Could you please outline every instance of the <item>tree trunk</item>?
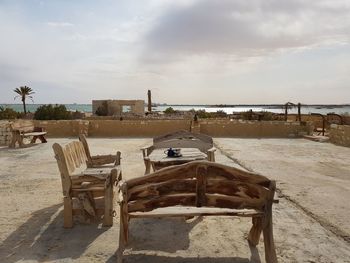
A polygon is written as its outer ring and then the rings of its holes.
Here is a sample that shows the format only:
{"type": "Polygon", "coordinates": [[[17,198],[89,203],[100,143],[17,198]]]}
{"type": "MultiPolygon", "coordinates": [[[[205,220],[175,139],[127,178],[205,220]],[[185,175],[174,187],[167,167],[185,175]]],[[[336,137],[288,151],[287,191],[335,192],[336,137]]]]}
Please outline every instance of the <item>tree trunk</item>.
{"type": "Polygon", "coordinates": [[[26,109],[25,98],[22,98],[23,107],[24,111],[25,116],[27,112],[26,113],[26,109]]]}

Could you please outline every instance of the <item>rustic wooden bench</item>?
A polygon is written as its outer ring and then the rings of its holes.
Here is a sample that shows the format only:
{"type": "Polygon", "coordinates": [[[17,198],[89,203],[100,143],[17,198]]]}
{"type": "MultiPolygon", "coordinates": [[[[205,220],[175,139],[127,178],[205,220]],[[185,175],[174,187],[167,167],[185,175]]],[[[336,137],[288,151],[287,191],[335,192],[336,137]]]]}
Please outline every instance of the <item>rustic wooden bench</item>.
{"type": "Polygon", "coordinates": [[[275,182],[263,176],[220,164],[206,161],[195,161],[186,164],[167,167],[147,175],[120,182],[118,186],[120,210],[120,231],[118,255],[118,262],[122,263],[123,252],[128,240],[128,223],[130,219],[139,218],[179,217],[202,216],[231,216],[252,217],[253,224],[248,237],[250,244],[254,246],[258,244],[261,233],[263,231],[266,263],[273,263],[277,262],[273,237],[272,214],[272,207],[275,190],[275,182]]]}
{"type": "Polygon", "coordinates": [[[87,160],[87,167],[95,167],[102,166],[104,167],[109,166],[120,165],[121,158],[121,154],[118,150],[115,155],[110,154],[108,155],[98,155],[92,156],[86,138],[84,134],[80,134],[79,137],[79,141],[82,142],[86,154],[87,160]]]}
{"type": "Polygon", "coordinates": [[[215,162],[215,152],[216,150],[213,146],[213,139],[209,136],[202,134],[192,133],[184,130],[180,130],[175,132],[159,136],[153,139],[153,145],[141,148],[145,165],[145,174],[150,173],[152,166],[153,172],[164,167],[162,164],[159,168],[154,162],[151,161],[149,157],[155,149],[170,148],[196,148],[207,155],[207,160],[210,161],[215,162]]]}
{"type": "Polygon", "coordinates": [[[26,120],[20,120],[22,121],[15,122],[10,125],[11,130],[12,134],[12,139],[9,146],[11,148],[15,148],[17,142],[20,148],[25,146],[23,139],[28,137],[32,137],[30,144],[34,144],[38,138],[42,143],[46,143],[47,141],[44,136],[48,133],[41,127],[34,127],[34,125],[32,121],[26,120]]]}
{"type": "Polygon", "coordinates": [[[73,141],[64,146],[54,143],[53,148],[61,177],[63,191],[64,207],[64,227],[69,228],[73,226],[73,215],[79,216],[86,222],[96,221],[103,217],[103,226],[113,226],[113,216],[115,212],[113,207],[114,201],[114,196],[113,185],[121,179],[121,170],[118,162],[113,165],[106,167],[100,165],[87,167],[88,158],[83,145],[81,141],[73,141]]]}

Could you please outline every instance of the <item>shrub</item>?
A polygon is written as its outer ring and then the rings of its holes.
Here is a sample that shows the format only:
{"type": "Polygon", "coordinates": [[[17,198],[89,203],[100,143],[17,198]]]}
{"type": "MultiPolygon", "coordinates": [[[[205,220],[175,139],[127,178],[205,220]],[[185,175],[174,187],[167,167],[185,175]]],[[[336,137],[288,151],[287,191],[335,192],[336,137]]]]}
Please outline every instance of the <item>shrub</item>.
{"type": "Polygon", "coordinates": [[[108,105],[106,101],[104,101],[101,106],[98,107],[95,113],[98,116],[107,116],[108,114],[108,105]]]}
{"type": "Polygon", "coordinates": [[[66,109],[65,105],[57,105],[57,104],[54,106],[50,104],[46,105],[43,105],[39,107],[36,111],[34,115],[34,119],[39,120],[65,120],[72,119],[72,115],[71,112],[66,109]]]}
{"type": "Polygon", "coordinates": [[[164,112],[166,114],[173,114],[179,112],[175,110],[171,107],[169,107],[165,109],[164,112]]]}
{"type": "Polygon", "coordinates": [[[10,108],[6,108],[0,107],[0,119],[14,119],[23,117],[24,114],[22,113],[20,113],[10,108]]]}

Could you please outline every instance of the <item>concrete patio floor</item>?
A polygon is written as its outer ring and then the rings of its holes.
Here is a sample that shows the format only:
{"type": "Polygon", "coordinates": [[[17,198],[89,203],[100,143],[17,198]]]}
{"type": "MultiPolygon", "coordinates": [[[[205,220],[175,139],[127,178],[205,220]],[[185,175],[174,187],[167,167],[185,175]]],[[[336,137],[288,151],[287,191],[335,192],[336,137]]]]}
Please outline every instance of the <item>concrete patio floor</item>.
{"type": "MultiPolygon", "coordinates": [[[[299,139],[221,139],[214,139],[218,149],[216,156],[218,162],[258,172],[270,178],[276,179],[280,195],[280,203],[274,205],[274,235],[279,262],[350,262],[350,201],[350,148],[339,147],[328,143],[320,143],[299,139]]],[[[71,229],[63,229],[61,181],[51,146],[54,142],[65,143],[73,139],[50,139],[48,143],[22,149],[0,148],[0,198],[2,206],[0,212],[0,262],[116,262],[115,253],[118,247],[119,223],[119,215],[115,216],[113,228],[104,228],[99,225],[76,225],[71,229]]],[[[249,247],[246,238],[251,225],[250,219],[221,217],[203,217],[186,221],[182,219],[163,219],[131,220],[129,246],[125,253],[125,262],[197,262],[201,263],[256,262],[264,262],[263,241],[255,248],[249,247]]],[[[125,179],[143,175],[144,169],[140,148],[151,143],[151,138],[137,139],[89,139],[90,147],[95,154],[111,153],[117,150],[122,151],[122,163],[123,175],[125,179]]]]}

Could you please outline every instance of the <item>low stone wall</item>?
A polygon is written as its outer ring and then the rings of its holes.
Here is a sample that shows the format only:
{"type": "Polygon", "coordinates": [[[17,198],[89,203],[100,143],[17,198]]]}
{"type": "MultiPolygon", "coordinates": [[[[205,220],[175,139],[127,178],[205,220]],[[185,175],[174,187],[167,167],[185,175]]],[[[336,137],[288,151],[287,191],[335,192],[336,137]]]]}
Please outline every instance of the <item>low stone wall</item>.
{"type": "Polygon", "coordinates": [[[86,136],[90,135],[88,133],[89,125],[89,121],[79,120],[52,120],[44,121],[34,120],[34,126],[37,127],[43,127],[47,132],[47,137],[75,137],[79,135],[81,133],[86,135],[86,136]]]}
{"type": "Polygon", "coordinates": [[[12,122],[5,120],[0,120],[0,146],[2,146],[9,145],[10,143],[12,138],[12,134],[10,130],[10,123],[12,122]]]}
{"type": "Polygon", "coordinates": [[[230,137],[253,138],[294,138],[301,137],[304,135],[308,135],[312,134],[313,126],[309,123],[303,123],[301,126],[299,122],[291,122],[269,121],[241,121],[237,120],[229,121],[213,121],[210,120],[206,121],[200,121],[200,132],[214,137],[230,137]]]}
{"type": "Polygon", "coordinates": [[[332,124],[331,127],[329,134],[330,140],[333,143],[342,146],[350,147],[350,126],[348,125],[340,125],[332,124]]]}
{"type": "Polygon", "coordinates": [[[127,120],[123,121],[113,120],[91,120],[89,127],[89,136],[96,137],[151,137],[171,132],[177,130],[190,130],[191,125],[191,121],[187,120],[127,120]]]}
{"type": "MultiPolygon", "coordinates": [[[[254,138],[295,138],[312,133],[313,128],[308,122],[301,125],[297,122],[260,121],[201,120],[197,122],[193,122],[190,120],[94,120],[56,120],[42,121],[34,120],[34,126],[39,127],[43,127],[47,132],[47,137],[76,137],[81,133],[91,137],[152,137],[178,130],[184,130],[203,133],[215,137],[231,137],[254,138]]],[[[8,145],[11,139],[11,135],[9,125],[10,121],[0,121],[0,142],[4,145],[8,145]]],[[[17,123],[22,120],[16,120],[17,123]]]]}

